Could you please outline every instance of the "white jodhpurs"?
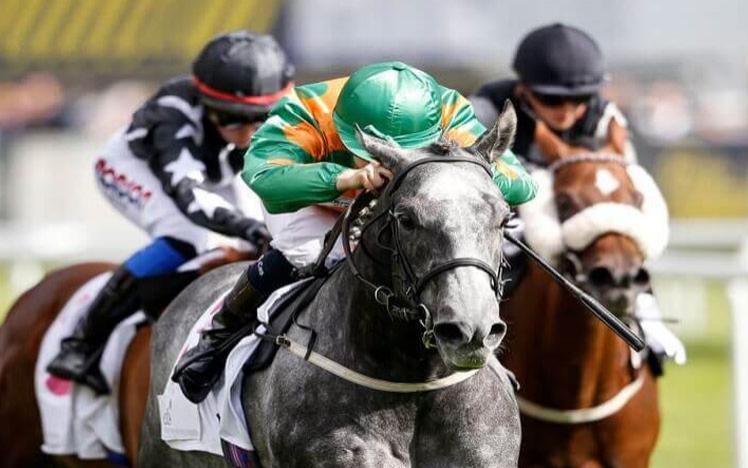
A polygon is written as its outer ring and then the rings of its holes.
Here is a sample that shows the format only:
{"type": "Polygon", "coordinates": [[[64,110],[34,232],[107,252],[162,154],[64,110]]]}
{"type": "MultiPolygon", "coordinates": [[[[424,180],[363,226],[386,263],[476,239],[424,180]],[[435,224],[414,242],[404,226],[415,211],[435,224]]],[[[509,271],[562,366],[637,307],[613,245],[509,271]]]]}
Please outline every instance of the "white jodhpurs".
{"type": "MultiPolygon", "coordinates": [[[[269,231],[273,237],[272,246],[282,252],[287,259],[293,266],[299,268],[315,263],[323,247],[325,234],[333,227],[340,213],[331,209],[319,206],[310,206],[292,213],[272,214],[265,212],[265,221],[269,231]]],[[[345,257],[341,240],[338,239],[325,262],[328,267],[335,262],[345,257]]]]}
{"type": "MultiPolygon", "coordinates": [[[[243,241],[216,233],[193,222],[179,210],[175,203],[164,191],[160,182],[150,169],[146,161],[139,159],[131,152],[123,132],[118,132],[109,141],[95,163],[95,174],[98,188],[112,206],[136,225],[146,231],[151,238],[170,237],[190,243],[199,254],[220,246],[232,247],[247,251],[248,245],[243,241]]],[[[204,188],[223,197],[230,203],[244,208],[252,204],[259,204],[258,197],[237,178],[223,186],[210,185],[204,188]]]]}

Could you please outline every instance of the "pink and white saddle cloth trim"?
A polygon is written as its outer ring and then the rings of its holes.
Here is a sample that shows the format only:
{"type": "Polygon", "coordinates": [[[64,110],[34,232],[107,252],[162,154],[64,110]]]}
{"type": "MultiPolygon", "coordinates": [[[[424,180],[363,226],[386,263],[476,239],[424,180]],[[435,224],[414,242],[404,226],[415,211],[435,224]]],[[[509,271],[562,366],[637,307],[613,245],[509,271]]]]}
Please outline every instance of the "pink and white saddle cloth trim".
{"type": "Polygon", "coordinates": [[[35,368],[35,390],[41,417],[43,437],[42,452],[55,455],[75,455],[82,459],[97,459],[106,458],[108,452],[125,453],[119,426],[119,407],[118,403],[120,372],[126,351],[137,330],[137,326],[146,320],[145,314],[138,312],[121,323],[115,328],[102,354],[101,365],[102,372],[112,391],[109,395],[98,395],[88,387],[55,377],[46,372],[46,366],[59,351],[62,338],[70,336],[78,322],[88,310],[91,303],[110,276],[110,271],[97,276],[90,280],[75,293],[61,311],[44,336],[35,368]]]}
{"type": "MultiPolygon", "coordinates": [[[[78,322],[88,310],[92,302],[111,275],[109,271],[93,278],[76,291],[60,312],[47,331],[42,341],[35,369],[35,390],[41,417],[43,437],[42,452],[55,455],[75,455],[82,459],[105,459],[109,452],[123,454],[124,450],[119,423],[119,386],[121,370],[126,352],[137,330],[137,326],[147,320],[145,314],[138,312],[119,324],[113,331],[102,354],[101,370],[112,391],[110,395],[98,396],[88,387],[55,377],[46,372],[46,366],[60,350],[61,339],[71,335],[78,322]]],[[[219,249],[206,252],[180,267],[179,271],[197,270],[203,265],[223,257],[223,252],[219,249]]]]}

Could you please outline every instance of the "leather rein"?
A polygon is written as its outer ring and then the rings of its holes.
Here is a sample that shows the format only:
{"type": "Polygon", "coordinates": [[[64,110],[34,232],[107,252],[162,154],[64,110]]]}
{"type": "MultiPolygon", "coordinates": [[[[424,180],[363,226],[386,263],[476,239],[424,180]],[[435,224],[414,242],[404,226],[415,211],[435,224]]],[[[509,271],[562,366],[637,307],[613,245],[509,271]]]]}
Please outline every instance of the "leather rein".
{"type": "MultiPolygon", "coordinates": [[[[437,265],[419,277],[404,254],[399,231],[400,221],[394,212],[392,194],[396,191],[407,174],[416,167],[430,163],[465,162],[478,165],[492,178],[493,174],[488,164],[476,159],[465,157],[431,157],[418,160],[408,165],[390,181],[381,196],[368,192],[361,192],[325,237],[323,250],[314,265],[304,273],[316,276],[325,276],[329,273],[323,264],[341,234],[347,263],[355,277],[371,291],[376,302],[386,308],[390,316],[408,320],[418,320],[425,329],[422,339],[425,348],[435,347],[433,340],[433,324],[429,310],[420,300],[420,294],[427,283],[442,273],[460,267],[474,267],[484,270],[490,277],[494,291],[499,295],[501,290],[501,263],[497,272],[493,267],[481,259],[465,257],[452,259],[437,265]],[[359,242],[362,251],[376,262],[383,263],[367,251],[363,241],[363,234],[384,216],[387,222],[380,229],[377,239],[379,246],[391,253],[393,264],[399,265],[405,273],[405,277],[401,278],[403,284],[395,288],[396,292],[386,285],[379,285],[365,277],[358,268],[352,255],[352,242],[359,242]],[[381,244],[379,237],[389,228],[394,243],[391,247],[381,244]],[[379,212],[374,214],[376,208],[379,212]]],[[[395,382],[378,379],[359,373],[317,353],[312,350],[314,338],[306,347],[297,343],[284,334],[278,335],[266,334],[264,338],[269,339],[298,357],[347,381],[370,389],[387,392],[404,393],[431,391],[446,388],[471,378],[479,369],[456,372],[441,378],[424,382],[395,382]]],[[[497,364],[490,364],[494,372],[500,375],[501,369],[497,364]]]]}
{"type": "Polygon", "coordinates": [[[370,289],[376,302],[385,307],[391,316],[405,320],[417,320],[426,328],[422,341],[427,348],[433,347],[433,324],[430,311],[420,298],[420,294],[429,282],[443,273],[456,268],[465,267],[473,267],[481,269],[489,275],[493,289],[498,296],[501,290],[501,264],[497,270],[482,259],[467,257],[455,258],[438,264],[422,275],[418,274],[405,254],[400,231],[402,227],[401,222],[394,210],[393,194],[397,191],[405,178],[412,170],[425,164],[444,163],[468,163],[476,165],[483,169],[489,177],[494,177],[488,164],[475,158],[463,157],[438,157],[434,156],[417,160],[409,164],[390,181],[382,194],[378,198],[373,192],[361,192],[343,215],[341,224],[342,240],[346,261],[356,279],[370,289]],[[365,232],[373,227],[381,218],[386,218],[384,225],[380,227],[376,237],[378,246],[390,253],[393,266],[397,265],[403,274],[394,274],[393,287],[377,284],[363,275],[354,260],[352,242],[360,242],[363,252],[375,261],[382,263],[368,251],[363,241],[365,232]],[[382,235],[389,230],[392,241],[392,246],[384,245],[380,240],[382,235]]]}

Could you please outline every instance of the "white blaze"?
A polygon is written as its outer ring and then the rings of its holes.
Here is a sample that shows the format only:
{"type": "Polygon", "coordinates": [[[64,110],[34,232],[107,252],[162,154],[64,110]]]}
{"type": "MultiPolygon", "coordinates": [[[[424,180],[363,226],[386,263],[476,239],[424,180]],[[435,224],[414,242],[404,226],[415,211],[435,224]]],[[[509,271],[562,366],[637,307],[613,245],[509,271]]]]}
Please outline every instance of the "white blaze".
{"type": "Polygon", "coordinates": [[[613,175],[609,170],[604,168],[601,168],[596,171],[595,184],[600,193],[604,196],[608,196],[614,192],[620,187],[620,183],[613,175]]]}

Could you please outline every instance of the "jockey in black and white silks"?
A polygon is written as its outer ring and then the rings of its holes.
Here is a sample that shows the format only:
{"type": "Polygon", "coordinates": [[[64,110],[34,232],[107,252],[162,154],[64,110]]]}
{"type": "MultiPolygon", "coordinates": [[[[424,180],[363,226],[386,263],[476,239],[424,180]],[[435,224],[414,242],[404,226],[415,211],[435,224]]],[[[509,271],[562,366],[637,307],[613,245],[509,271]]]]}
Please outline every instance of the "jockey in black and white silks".
{"type": "MultiPolygon", "coordinates": [[[[489,126],[494,122],[506,99],[510,99],[517,110],[518,125],[513,150],[522,162],[537,167],[547,167],[550,162],[548,156],[558,155],[544,155],[538,143],[539,131],[550,131],[567,144],[596,150],[609,144],[620,149],[626,162],[635,164],[637,160],[635,150],[628,137],[626,119],[615,104],[601,96],[600,90],[607,77],[602,54],[598,45],[588,34],[576,28],[561,24],[553,24],[533,30],[522,40],[516,52],[513,65],[519,79],[500,80],[484,84],[470,99],[476,114],[483,124],[489,126]]],[[[656,301],[651,292],[638,295],[636,316],[640,318],[648,345],[657,355],[671,358],[680,364],[685,363],[686,355],[684,345],[664,324],[656,301]]],[[[512,243],[505,243],[506,254],[513,266],[509,272],[511,281],[506,294],[514,290],[523,276],[525,257],[512,243]]],[[[520,221],[519,233],[524,229],[520,221]]]]}
{"type": "MultiPolygon", "coordinates": [[[[99,359],[110,333],[118,323],[153,300],[146,295],[157,277],[161,286],[182,265],[196,256],[218,246],[237,246],[237,239],[246,249],[257,248],[269,241],[270,236],[262,222],[245,216],[239,208],[239,193],[235,175],[242,169],[244,154],[256,129],[266,119],[271,107],[292,89],[293,68],[284,52],[272,37],[238,31],[214,37],[202,50],[193,64],[193,75],[174,79],[164,85],[136,111],[129,127],[118,132],[111,138],[95,164],[95,175],[102,194],[120,213],[147,232],[153,241],[128,259],[116,270],[72,335],[63,341],[61,351],[48,367],[49,373],[88,385],[100,394],[110,391],[99,369],[99,359]]],[[[174,293],[185,284],[177,282],[174,293]]]]}

